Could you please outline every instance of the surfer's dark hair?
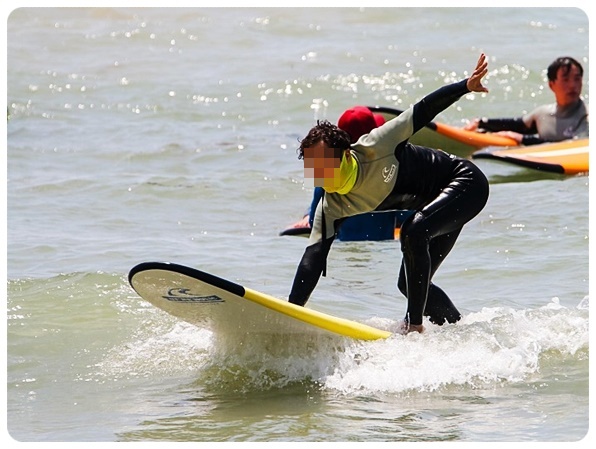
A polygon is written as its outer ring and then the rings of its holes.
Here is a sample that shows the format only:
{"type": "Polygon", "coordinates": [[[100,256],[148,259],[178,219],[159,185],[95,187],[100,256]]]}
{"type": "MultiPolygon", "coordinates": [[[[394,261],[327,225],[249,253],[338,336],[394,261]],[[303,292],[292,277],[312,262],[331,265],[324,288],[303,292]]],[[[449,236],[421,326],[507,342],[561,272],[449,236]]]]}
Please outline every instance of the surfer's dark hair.
{"type": "Polygon", "coordinates": [[[576,66],[578,69],[580,74],[583,78],[583,67],[578,61],[571,57],[566,56],[564,57],[560,57],[558,58],[550,64],[547,70],[547,77],[549,81],[555,81],[557,77],[557,74],[560,68],[564,68],[564,74],[567,74],[571,70],[572,66],[576,66]]]}
{"type": "Polygon", "coordinates": [[[304,149],[309,148],[322,141],[330,148],[334,149],[334,156],[337,158],[341,158],[344,151],[350,148],[351,140],[350,135],[345,131],[326,120],[321,121],[317,121],[317,125],[312,128],[304,139],[300,140],[300,146],[297,150],[299,160],[304,158],[304,149]]]}

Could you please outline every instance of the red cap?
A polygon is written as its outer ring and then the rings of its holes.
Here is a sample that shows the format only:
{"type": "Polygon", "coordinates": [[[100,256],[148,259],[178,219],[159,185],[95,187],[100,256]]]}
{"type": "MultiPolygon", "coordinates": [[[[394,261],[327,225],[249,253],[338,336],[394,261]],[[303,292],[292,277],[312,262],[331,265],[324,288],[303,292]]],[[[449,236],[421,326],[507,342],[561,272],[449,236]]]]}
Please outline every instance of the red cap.
{"type": "Polygon", "coordinates": [[[356,142],[362,135],[367,134],[373,129],[381,125],[386,122],[381,115],[372,113],[367,107],[361,106],[356,106],[347,110],[346,110],[338,120],[338,127],[347,132],[350,136],[352,143],[356,142]]]}
{"type": "Polygon", "coordinates": [[[378,128],[386,122],[384,117],[380,114],[373,114],[373,115],[378,128]]]}

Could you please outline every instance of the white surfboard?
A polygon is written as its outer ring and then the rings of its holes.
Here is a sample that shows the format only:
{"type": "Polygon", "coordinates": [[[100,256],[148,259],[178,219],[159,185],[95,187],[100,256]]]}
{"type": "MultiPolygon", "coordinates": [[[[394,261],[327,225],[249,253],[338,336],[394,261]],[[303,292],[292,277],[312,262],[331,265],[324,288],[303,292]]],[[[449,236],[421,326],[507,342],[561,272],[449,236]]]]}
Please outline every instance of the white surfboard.
{"type": "Polygon", "coordinates": [[[143,298],[155,306],[193,325],[211,330],[216,333],[275,334],[331,334],[364,340],[375,340],[389,337],[391,332],[379,329],[357,322],[332,316],[306,307],[298,306],[266,294],[258,292],[221,278],[186,266],[171,263],[149,262],[137,265],[129,272],[129,281],[134,290],[143,298]]]}

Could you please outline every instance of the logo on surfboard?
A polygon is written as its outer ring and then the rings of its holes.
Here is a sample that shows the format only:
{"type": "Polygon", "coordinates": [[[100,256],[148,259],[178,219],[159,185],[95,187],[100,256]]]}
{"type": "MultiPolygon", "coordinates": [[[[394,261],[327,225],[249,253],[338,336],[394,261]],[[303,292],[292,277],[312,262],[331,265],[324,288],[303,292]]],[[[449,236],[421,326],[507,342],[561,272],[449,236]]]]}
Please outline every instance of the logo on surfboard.
{"type": "Polygon", "coordinates": [[[225,302],[223,299],[216,295],[212,295],[202,296],[191,293],[189,288],[171,288],[168,292],[163,298],[169,301],[178,302],[208,303],[212,303],[225,302]]]}

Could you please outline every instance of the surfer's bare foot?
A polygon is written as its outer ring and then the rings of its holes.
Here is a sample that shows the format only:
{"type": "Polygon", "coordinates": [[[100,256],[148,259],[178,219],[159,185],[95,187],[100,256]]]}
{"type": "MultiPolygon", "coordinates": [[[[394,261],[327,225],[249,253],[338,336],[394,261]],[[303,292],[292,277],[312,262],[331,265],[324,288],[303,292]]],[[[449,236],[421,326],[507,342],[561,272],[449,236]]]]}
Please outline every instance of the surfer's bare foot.
{"type": "Polygon", "coordinates": [[[415,325],[409,324],[408,327],[407,333],[414,332],[423,333],[424,331],[425,330],[423,325],[415,325]]]}
{"type": "Polygon", "coordinates": [[[403,320],[399,327],[398,332],[403,335],[413,332],[423,333],[425,329],[423,325],[416,325],[410,324],[403,320]]]}

